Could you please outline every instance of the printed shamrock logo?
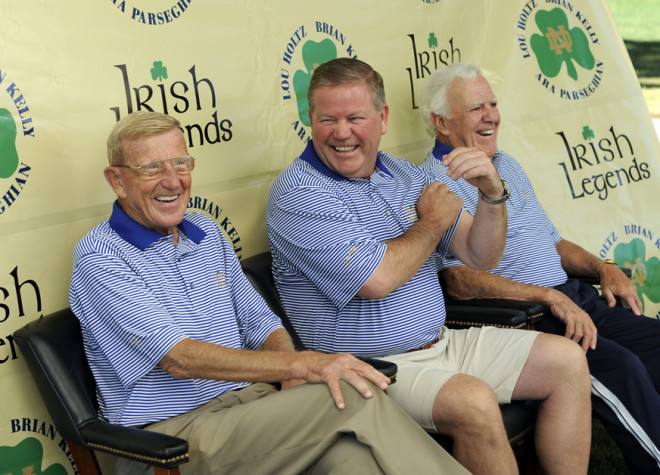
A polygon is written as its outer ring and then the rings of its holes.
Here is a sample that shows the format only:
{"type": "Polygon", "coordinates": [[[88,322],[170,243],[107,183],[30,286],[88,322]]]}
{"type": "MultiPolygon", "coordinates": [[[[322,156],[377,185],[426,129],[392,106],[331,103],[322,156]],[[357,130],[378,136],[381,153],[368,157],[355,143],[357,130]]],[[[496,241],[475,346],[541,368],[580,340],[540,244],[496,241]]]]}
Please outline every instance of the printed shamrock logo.
{"type": "Polygon", "coordinates": [[[437,48],[438,46],[438,40],[434,33],[432,31],[429,35],[428,42],[429,47],[432,48],[437,48]]]}
{"type": "Polygon", "coordinates": [[[589,126],[585,125],[582,130],[582,135],[584,140],[590,140],[595,138],[595,136],[594,132],[589,126]]]}
{"type": "Polygon", "coordinates": [[[10,475],[67,475],[67,471],[61,464],[55,463],[42,470],[43,452],[43,448],[40,442],[36,438],[30,437],[25,439],[14,447],[0,446],[0,473],[10,475]]]}
{"type": "Polygon", "coordinates": [[[652,303],[660,303],[660,259],[653,257],[648,260],[645,259],[646,248],[644,242],[640,238],[635,238],[629,243],[622,243],[616,246],[614,253],[614,257],[618,264],[631,270],[632,274],[631,278],[637,287],[639,298],[644,302],[643,296],[645,295],[652,303]]]}
{"type": "Polygon", "coordinates": [[[17,134],[16,124],[10,112],[6,109],[0,107],[0,178],[9,178],[17,169],[19,161],[18,153],[16,147],[15,142],[17,134]]]}
{"type": "Polygon", "coordinates": [[[531,46],[537,58],[538,65],[545,76],[554,77],[558,75],[563,63],[566,63],[568,76],[577,81],[577,72],[574,62],[588,70],[594,69],[595,61],[594,57],[590,50],[587,35],[578,27],[569,29],[567,16],[561,8],[556,8],[550,11],[539,10],[535,16],[535,21],[542,34],[533,34],[530,40],[531,46]]]}
{"type": "Polygon", "coordinates": [[[320,65],[326,62],[337,58],[337,51],[335,45],[331,39],[326,39],[319,42],[309,40],[302,46],[302,55],[304,64],[307,71],[299,70],[296,71],[293,78],[293,83],[297,104],[300,121],[305,125],[309,127],[311,123],[309,118],[308,101],[307,97],[311,78],[313,71],[320,65]]]}
{"type": "Polygon", "coordinates": [[[151,75],[153,80],[157,80],[161,81],[168,78],[167,68],[163,66],[162,61],[154,61],[153,66],[151,69],[151,75]]]}

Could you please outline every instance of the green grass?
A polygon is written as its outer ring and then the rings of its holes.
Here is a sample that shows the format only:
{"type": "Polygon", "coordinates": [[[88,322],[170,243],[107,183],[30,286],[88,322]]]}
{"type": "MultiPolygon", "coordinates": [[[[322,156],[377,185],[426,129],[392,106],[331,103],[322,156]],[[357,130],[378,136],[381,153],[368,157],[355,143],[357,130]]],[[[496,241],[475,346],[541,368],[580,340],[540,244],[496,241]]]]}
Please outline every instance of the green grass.
{"type": "Polygon", "coordinates": [[[598,419],[593,418],[592,427],[592,447],[588,473],[590,475],[621,475],[628,474],[629,472],[619,448],[607,433],[598,419]]]}
{"type": "Polygon", "coordinates": [[[635,70],[652,117],[660,119],[660,29],[658,25],[660,18],[660,9],[658,5],[658,0],[607,0],[611,12],[620,34],[624,41],[635,70]]]}

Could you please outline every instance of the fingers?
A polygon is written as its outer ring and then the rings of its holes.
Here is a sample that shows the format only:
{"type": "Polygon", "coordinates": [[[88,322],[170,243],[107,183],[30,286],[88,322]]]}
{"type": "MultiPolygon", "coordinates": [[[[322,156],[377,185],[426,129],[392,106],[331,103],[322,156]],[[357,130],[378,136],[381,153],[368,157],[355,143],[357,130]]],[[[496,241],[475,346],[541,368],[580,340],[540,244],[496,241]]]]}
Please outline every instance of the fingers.
{"type": "Polygon", "coordinates": [[[642,315],[642,311],[643,307],[638,295],[636,286],[625,276],[623,279],[602,281],[601,286],[602,295],[606,298],[607,303],[609,307],[613,307],[617,305],[617,297],[630,307],[631,311],[636,315],[642,315]]]}
{"type": "Polygon", "coordinates": [[[331,381],[325,381],[330,391],[337,408],[341,410],[345,408],[345,403],[344,401],[340,383],[338,379],[335,379],[331,381]]]}
{"type": "Polygon", "coordinates": [[[566,329],[565,336],[570,339],[581,345],[583,351],[585,352],[590,349],[594,350],[596,348],[597,338],[597,330],[591,319],[585,314],[585,315],[571,321],[566,324],[566,329]]]}
{"type": "Polygon", "coordinates": [[[340,409],[345,409],[345,401],[341,389],[341,380],[345,381],[352,386],[365,398],[373,398],[373,391],[366,381],[370,381],[381,389],[386,390],[389,385],[389,379],[370,365],[361,361],[349,354],[322,354],[316,353],[316,363],[310,369],[310,373],[306,379],[310,382],[325,383],[328,387],[336,405],[340,409]]]}
{"type": "Polygon", "coordinates": [[[499,174],[495,168],[490,157],[480,149],[474,148],[459,147],[443,157],[443,162],[447,167],[447,175],[451,178],[455,180],[462,178],[472,185],[478,187],[485,195],[493,197],[500,196],[502,192],[502,187],[499,174]]]}

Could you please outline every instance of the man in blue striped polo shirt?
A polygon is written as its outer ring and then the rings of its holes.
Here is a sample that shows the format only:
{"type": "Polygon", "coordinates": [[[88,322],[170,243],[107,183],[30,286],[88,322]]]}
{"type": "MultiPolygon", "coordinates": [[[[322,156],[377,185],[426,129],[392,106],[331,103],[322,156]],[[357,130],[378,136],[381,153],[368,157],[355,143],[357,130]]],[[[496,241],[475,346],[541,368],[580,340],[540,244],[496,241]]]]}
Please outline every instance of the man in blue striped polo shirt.
{"type": "MultiPolygon", "coordinates": [[[[310,351],[294,353],[292,342],[276,317],[246,279],[232,248],[213,221],[196,213],[187,213],[194,159],[188,155],[179,122],[165,114],[138,111],[118,121],[108,139],[109,166],[103,173],[117,196],[111,216],[88,233],[75,247],[69,304],[81,323],[85,350],[96,381],[100,413],[112,423],[142,427],[187,439],[190,449],[190,460],[180,468],[183,474],[250,473],[384,473],[437,473],[466,473],[463,468],[382,392],[390,382],[384,375],[350,355],[328,355],[310,351]],[[271,383],[281,382],[282,392],[271,383]]],[[[148,469],[122,459],[115,468],[116,473],[139,473],[148,469]]]]}
{"type": "Polygon", "coordinates": [[[545,318],[536,324],[536,329],[565,336],[581,344],[586,354],[592,377],[592,404],[595,412],[621,448],[632,473],[647,474],[660,473],[660,393],[660,321],[641,316],[642,307],[635,286],[612,261],[598,259],[579,246],[561,237],[539,203],[529,179],[514,158],[497,149],[497,136],[500,119],[495,96],[476,65],[455,64],[437,71],[428,78],[420,100],[429,130],[437,140],[423,167],[463,199],[467,210],[474,213],[479,199],[477,189],[462,179],[456,180],[448,176],[442,159],[457,147],[471,145],[484,151],[510,187],[511,197],[508,201],[508,234],[503,259],[497,268],[488,272],[471,269],[454,256],[446,255],[441,264],[448,292],[459,299],[501,298],[544,303],[547,307],[545,318]],[[577,280],[567,280],[567,272],[576,275],[595,275],[600,278],[602,297],[593,286],[577,280]],[[629,308],[615,305],[617,297],[628,304],[629,308]]]}
{"type": "Polygon", "coordinates": [[[399,365],[397,381],[387,393],[426,429],[450,435],[454,441],[454,456],[473,473],[517,473],[516,463],[505,433],[498,403],[520,398],[541,400],[537,434],[540,462],[549,473],[587,473],[590,438],[589,376],[585,357],[577,345],[558,336],[490,328],[455,331],[444,328],[445,310],[437,273],[437,258],[451,251],[479,269],[496,267],[502,254],[506,231],[506,187],[486,154],[463,148],[452,155],[449,167],[455,177],[463,176],[480,190],[483,196],[474,217],[463,210],[462,203],[446,185],[432,181],[420,167],[378,151],[380,139],[387,129],[388,110],[381,76],[364,62],[342,57],[323,64],[313,72],[308,95],[312,137],[305,150],[273,183],[267,206],[267,223],[275,279],[286,311],[305,344],[314,349],[386,357],[399,365]]]}

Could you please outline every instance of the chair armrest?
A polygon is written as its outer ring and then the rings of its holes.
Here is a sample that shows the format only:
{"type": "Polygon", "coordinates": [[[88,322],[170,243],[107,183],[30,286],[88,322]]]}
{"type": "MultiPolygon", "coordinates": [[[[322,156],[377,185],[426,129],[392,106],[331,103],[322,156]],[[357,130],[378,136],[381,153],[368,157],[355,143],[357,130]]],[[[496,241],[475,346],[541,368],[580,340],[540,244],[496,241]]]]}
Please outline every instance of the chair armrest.
{"type": "Polygon", "coordinates": [[[398,367],[395,363],[388,361],[370,357],[361,356],[357,357],[357,358],[369,364],[382,373],[391,379],[391,383],[395,382],[396,376],[398,371],[398,367]]]}
{"type": "Polygon", "coordinates": [[[144,429],[133,427],[127,427],[111,423],[99,418],[84,425],[80,431],[88,447],[93,449],[156,466],[167,468],[171,468],[189,460],[189,446],[186,440],[168,435],[144,429]]]}
{"type": "Polygon", "coordinates": [[[490,307],[484,306],[480,307],[474,304],[474,301],[469,301],[470,305],[464,305],[446,304],[447,314],[445,323],[448,327],[455,328],[465,328],[475,326],[493,326],[503,328],[525,328],[528,324],[528,317],[526,312],[522,310],[513,308],[490,307]]]}
{"type": "MultiPolygon", "coordinates": [[[[535,302],[530,302],[507,299],[482,299],[460,300],[446,297],[446,307],[451,307],[453,312],[460,307],[477,307],[481,313],[481,308],[492,309],[508,309],[525,312],[527,319],[526,323],[530,325],[535,323],[540,320],[543,316],[545,308],[543,304],[535,302]]],[[[504,319],[511,318],[517,321],[515,314],[511,314],[505,312],[499,317],[504,319]]],[[[509,324],[503,325],[509,328],[509,324]]],[[[448,309],[448,318],[450,313],[448,309]]],[[[455,317],[458,318],[466,318],[464,317],[455,317]]],[[[497,317],[497,315],[492,316],[497,317]]]]}

